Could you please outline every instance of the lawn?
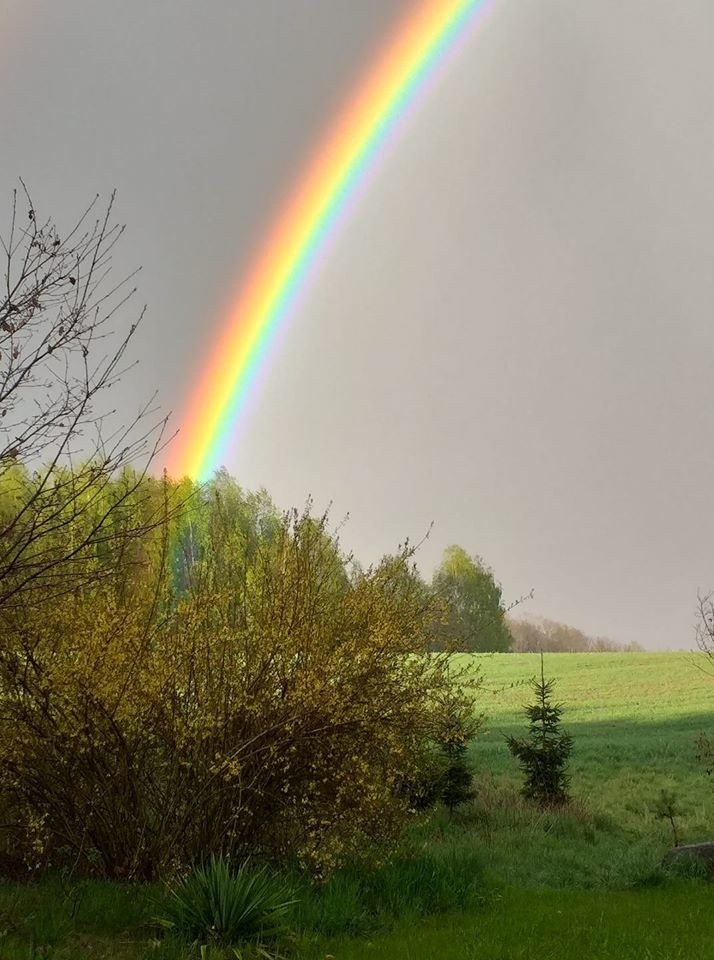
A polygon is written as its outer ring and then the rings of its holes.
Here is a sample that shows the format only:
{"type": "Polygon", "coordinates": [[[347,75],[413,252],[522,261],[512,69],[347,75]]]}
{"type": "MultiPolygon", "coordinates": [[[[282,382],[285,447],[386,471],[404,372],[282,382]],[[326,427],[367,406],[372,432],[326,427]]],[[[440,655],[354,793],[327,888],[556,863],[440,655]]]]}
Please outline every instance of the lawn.
{"type": "Polygon", "coordinates": [[[665,889],[610,893],[575,891],[505,891],[499,901],[482,910],[462,914],[431,918],[418,924],[401,924],[388,935],[370,940],[338,942],[317,945],[312,953],[303,956],[322,960],[326,955],[341,960],[547,960],[711,960],[714,925],[708,891],[685,884],[670,885],[665,889]]]}

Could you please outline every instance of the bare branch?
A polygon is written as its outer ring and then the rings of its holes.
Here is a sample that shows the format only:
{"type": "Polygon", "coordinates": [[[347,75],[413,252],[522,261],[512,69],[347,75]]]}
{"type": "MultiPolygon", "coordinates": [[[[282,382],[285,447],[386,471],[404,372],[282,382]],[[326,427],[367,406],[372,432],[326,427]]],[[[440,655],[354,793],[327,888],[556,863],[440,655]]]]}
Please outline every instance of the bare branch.
{"type": "Polygon", "coordinates": [[[91,561],[98,547],[141,536],[153,525],[165,522],[164,510],[154,516],[138,509],[136,522],[108,523],[127,501],[141,496],[142,484],[155,457],[167,441],[167,419],[156,411],[154,397],[127,423],[116,423],[108,394],[134,364],[126,361],[127,351],[144,316],[144,307],[128,322],[123,319],[125,309],[135,294],[134,271],[117,282],[112,280],[112,254],[125,229],[113,222],[114,192],[103,210],[97,195],[64,235],[52,219],[41,219],[23,180],[20,190],[13,193],[8,233],[0,239],[4,262],[0,302],[0,610],[23,603],[45,601],[97,574],[91,561]],[[74,540],[62,541],[61,532],[72,527],[74,540]]]}

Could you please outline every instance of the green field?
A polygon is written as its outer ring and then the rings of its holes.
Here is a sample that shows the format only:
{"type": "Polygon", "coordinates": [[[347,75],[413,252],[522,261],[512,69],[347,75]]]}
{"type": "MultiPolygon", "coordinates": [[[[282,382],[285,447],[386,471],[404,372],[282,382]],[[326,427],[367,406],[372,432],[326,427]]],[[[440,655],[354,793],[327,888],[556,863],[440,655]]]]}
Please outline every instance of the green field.
{"type": "Polygon", "coordinates": [[[502,735],[523,729],[522,705],[529,700],[528,678],[540,670],[537,654],[498,654],[478,657],[485,683],[479,700],[489,720],[473,751],[486,802],[482,805],[498,826],[485,836],[500,875],[519,883],[546,883],[551,885],[604,886],[630,882],[639,869],[671,845],[671,829],[654,815],[657,800],[663,788],[676,794],[682,813],[678,821],[684,843],[707,839],[713,836],[714,788],[697,759],[696,738],[704,731],[714,735],[714,669],[704,657],[688,653],[644,654],[548,654],[545,659],[546,675],[557,678],[556,695],[565,707],[563,723],[575,738],[571,767],[572,791],[578,816],[561,816],[544,836],[537,819],[514,798],[511,807],[503,802],[517,775],[502,735]],[[509,844],[528,842],[533,856],[512,858],[509,844]]]}
{"type": "MultiPolygon", "coordinates": [[[[565,708],[564,724],[575,737],[572,771],[573,808],[563,813],[539,814],[519,798],[517,771],[503,741],[503,733],[522,729],[521,707],[531,696],[526,681],[540,668],[537,656],[501,654],[473,658],[485,677],[476,705],[489,719],[472,751],[479,793],[473,805],[451,820],[440,811],[415,828],[403,851],[417,866],[384,870],[372,878],[346,872],[316,892],[306,892],[295,920],[298,936],[282,948],[286,957],[345,960],[370,957],[380,960],[605,960],[704,960],[714,956],[714,919],[710,908],[711,889],[702,879],[668,876],[661,867],[662,855],[671,844],[671,828],[654,814],[661,789],[675,792],[682,811],[678,823],[684,842],[714,838],[714,788],[697,759],[696,737],[702,732],[714,733],[714,673],[703,659],[690,654],[547,654],[545,674],[558,678],[557,693],[565,708]]],[[[150,924],[156,890],[51,880],[34,887],[0,886],[0,959],[5,960],[177,957],[199,955],[157,940],[150,924]]]]}

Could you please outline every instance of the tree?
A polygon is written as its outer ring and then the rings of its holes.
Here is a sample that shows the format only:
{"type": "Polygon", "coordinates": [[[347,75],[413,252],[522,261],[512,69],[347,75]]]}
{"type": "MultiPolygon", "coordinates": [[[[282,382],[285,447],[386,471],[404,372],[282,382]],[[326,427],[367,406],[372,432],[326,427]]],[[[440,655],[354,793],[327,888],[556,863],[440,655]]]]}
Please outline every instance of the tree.
{"type": "Polygon", "coordinates": [[[518,761],[525,775],[525,780],[522,791],[525,798],[536,801],[542,807],[559,806],[569,801],[567,790],[569,781],[566,769],[573,743],[572,737],[559,729],[563,710],[561,705],[552,703],[554,680],[545,680],[543,658],[541,653],[541,676],[531,682],[537,701],[524,709],[529,721],[529,732],[527,738],[519,739],[512,736],[506,737],[509,750],[518,761]]]}
{"type": "Polygon", "coordinates": [[[451,816],[457,808],[473,799],[473,771],[468,759],[468,745],[464,742],[442,744],[446,765],[443,778],[442,799],[451,816]]]}
{"type": "Polygon", "coordinates": [[[444,605],[445,621],[439,633],[445,646],[468,651],[506,651],[510,649],[511,637],[506,620],[506,611],[502,603],[502,588],[496,583],[493,572],[477,557],[470,557],[461,546],[449,546],[445,551],[442,561],[432,580],[432,589],[444,605]]]}
{"type": "MultiPolygon", "coordinates": [[[[698,600],[696,631],[696,639],[699,649],[709,658],[710,664],[714,661],[714,593],[703,594],[699,593],[698,600]]],[[[697,739],[698,754],[697,759],[704,764],[707,776],[714,777],[714,741],[709,734],[702,732],[697,739]]]]}
{"type": "MultiPolygon", "coordinates": [[[[126,352],[144,312],[127,323],[120,322],[122,311],[134,292],[130,285],[134,274],[114,282],[111,278],[112,254],[125,228],[112,223],[114,194],[102,211],[97,197],[64,234],[51,219],[41,219],[23,183],[20,193],[14,191],[8,233],[1,238],[4,264],[0,303],[0,611],[49,601],[98,573],[95,561],[97,550],[123,549],[124,544],[166,518],[147,509],[123,509],[141,493],[147,469],[163,442],[166,419],[156,415],[149,401],[131,419],[120,423],[112,417],[108,394],[126,371],[126,352]],[[74,538],[66,536],[71,523],[74,538]]],[[[150,496],[145,506],[157,504],[150,496]]]]}
{"type": "MultiPolygon", "coordinates": [[[[473,703],[467,695],[467,690],[457,682],[444,690],[440,698],[435,735],[435,741],[439,750],[442,767],[439,777],[439,797],[452,816],[456,809],[474,798],[474,771],[468,755],[468,748],[482,724],[484,717],[474,713],[473,703]]],[[[472,691],[480,687],[482,679],[478,667],[469,680],[472,691]]]]}
{"type": "Polygon", "coordinates": [[[698,596],[696,631],[696,639],[698,647],[712,660],[714,660],[714,593],[709,593],[704,595],[700,594],[698,596]]]}

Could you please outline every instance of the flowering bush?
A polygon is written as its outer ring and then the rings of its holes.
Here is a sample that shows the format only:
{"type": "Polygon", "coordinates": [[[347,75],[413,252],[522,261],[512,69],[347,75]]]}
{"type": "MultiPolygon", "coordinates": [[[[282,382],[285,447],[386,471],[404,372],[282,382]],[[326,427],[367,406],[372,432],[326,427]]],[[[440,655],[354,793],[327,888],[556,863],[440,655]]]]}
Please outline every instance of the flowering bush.
{"type": "MultiPolygon", "coordinates": [[[[468,692],[443,655],[429,653],[436,614],[413,571],[408,547],[367,570],[353,573],[323,519],[297,512],[281,517],[264,496],[246,496],[224,475],[207,494],[196,491],[182,517],[151,528],[126,551],[107,543],[107,554],[96,558],[105,572],[44,604],[4,612],[0,645],[0,790],[15,812],[14,845],[22,844],[33,865],[72,863],[108,876],[150,878],[223,852],[235,860],[254,853],[269,859],[295,858],[319,873],[330,870],[343,856],[395,838],[410,810],[397,785],[416,773],[444,722],[444,703],[450,703],[456,724],[468,727],[468,692]]],[[[164,482],[146,492],[147,498],[186,499],[186,488],[164,482]]],[[[71,517],[63,535],[72,536],[71,517]]]]}

